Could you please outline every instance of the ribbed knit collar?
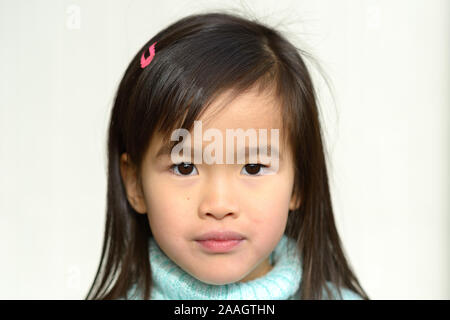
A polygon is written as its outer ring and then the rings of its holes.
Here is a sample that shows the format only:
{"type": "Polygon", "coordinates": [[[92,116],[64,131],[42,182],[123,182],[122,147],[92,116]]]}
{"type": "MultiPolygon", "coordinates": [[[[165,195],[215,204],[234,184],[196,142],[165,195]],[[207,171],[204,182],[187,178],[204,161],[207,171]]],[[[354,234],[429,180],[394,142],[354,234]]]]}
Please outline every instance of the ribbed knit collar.
{"type": "Polygon", "coordinates": [[[302,274],[300,260],[294,240],[284,235],[270,256],[273,263],[273,268],[262,277],[246,282],[239,282],[222,285],[213,285],[204,283],[193,277],[178,266],[162,251],[152,237],[149,239],[150,257],[153,284],[152,287],[151,299],[180,299],[184,300],[197,299],[201,300],[212,299],[223,300],[236,299],[247,299],[264,300],[278,299],[282,300],[295,299],[299,299],[299,293],[298,291],[302,274]]]}

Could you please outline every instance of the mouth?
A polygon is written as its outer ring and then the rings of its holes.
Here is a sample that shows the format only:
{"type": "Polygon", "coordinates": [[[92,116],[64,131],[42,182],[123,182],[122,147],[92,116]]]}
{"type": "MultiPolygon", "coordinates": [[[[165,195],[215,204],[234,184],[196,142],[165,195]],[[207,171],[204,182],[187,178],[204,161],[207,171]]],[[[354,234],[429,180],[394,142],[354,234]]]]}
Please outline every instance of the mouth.
{"type": "Polygon", "coordinates": [[[239,246],[243,242],[246,240],[245,236],[239,233],[230,231],[214,231],[203,234],[194,240],[199,244],[201,248],[208,252],[215,253],[223,253],[228,252],[239,246]]]}
{"type": "Polygon", "coordinates": [[[204,241],[208,240],[221,241],[238,240],[242,240],[245,239],[245,236],[239,233],[232,231],[210,231],[212,232],[208,232],[201,235],[194,240],[199,241],[204,241]]]}
{"type": "Polygon", "coordinates": [[[243,240],[197,240],[197,243],[205,250],[212,253],[224,253],[228,252],[232,250],[243,242],[245,240],[241,239],[243,240]]]}

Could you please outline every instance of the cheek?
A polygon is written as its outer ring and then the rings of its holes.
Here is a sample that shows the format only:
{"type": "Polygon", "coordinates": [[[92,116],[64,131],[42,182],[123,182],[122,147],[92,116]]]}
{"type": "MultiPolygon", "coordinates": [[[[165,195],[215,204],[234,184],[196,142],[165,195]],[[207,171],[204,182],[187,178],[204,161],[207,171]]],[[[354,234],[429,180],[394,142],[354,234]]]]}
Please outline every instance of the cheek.
{"type": "Polygon", "coordinates": [[[285,201],[284,198],[279,201],[275,198],[259,203],[257,207],[254,207],[247,212],[251,212],[251,224],[260,226],[266,229],[274,229],[283,228],[286,224],[288,213],[288,207],[283,204],[281,200],[285,201]]]}
{"type": "Polygon", "coordinates": [[[188,200],[189,195],[180,194],[180,193],[163,184],[159,184],[158,188],[150,187],[145,188],[145,197],[148,210],[147,214],[152,232],[155,236],[159,235],[162,237],[179,236],[185,228],[188,214],[190,209],[187,204],[191,201],[188,200]]]}
{"type": "Polygon", "coordinates": [[[252,219],[254,223],[265,223],[269,222],[276,223],[278,220],[281,224],[286,219],[289,210],[290,190],[290,185],[282,182],[281,179],[277,179],[271,182],[266,184],[261,189],[253,191],[253,199],[249,199],[246,201],[250,208],[244,211],[252,213],[252,219]]]}

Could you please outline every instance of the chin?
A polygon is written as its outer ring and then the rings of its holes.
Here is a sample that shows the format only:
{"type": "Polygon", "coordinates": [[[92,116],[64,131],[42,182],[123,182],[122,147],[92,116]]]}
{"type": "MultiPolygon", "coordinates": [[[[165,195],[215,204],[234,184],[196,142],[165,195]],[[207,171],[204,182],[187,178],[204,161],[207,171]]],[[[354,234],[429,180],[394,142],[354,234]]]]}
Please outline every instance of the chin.
{"type": "Polygon", "coordinates": [[[212,275],[199,275],[197,274],[192,276],[203,282],[208,284],[215,285],[222,285],[229,284],[240,281],[244,276],[245,275],[239,276],[241,275],[225,275],[227,274],[221,275],[216,274],[212,275]]]}

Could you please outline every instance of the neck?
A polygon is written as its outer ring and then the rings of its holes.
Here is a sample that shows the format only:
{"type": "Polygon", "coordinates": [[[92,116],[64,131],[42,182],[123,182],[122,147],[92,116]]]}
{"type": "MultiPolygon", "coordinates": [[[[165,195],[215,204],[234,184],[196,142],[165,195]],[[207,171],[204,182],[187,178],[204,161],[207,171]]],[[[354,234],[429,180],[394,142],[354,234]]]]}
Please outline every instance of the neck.
{"type": "Polygon", "coordinates": [[[239,281],[242,283],[248,282],[258,278],[262,277],[271,271],[273,267],[270,262],[269,256],[268,258],[263,261],[255,270],[241,280],[239,281]]]}

